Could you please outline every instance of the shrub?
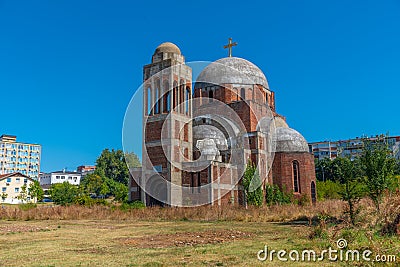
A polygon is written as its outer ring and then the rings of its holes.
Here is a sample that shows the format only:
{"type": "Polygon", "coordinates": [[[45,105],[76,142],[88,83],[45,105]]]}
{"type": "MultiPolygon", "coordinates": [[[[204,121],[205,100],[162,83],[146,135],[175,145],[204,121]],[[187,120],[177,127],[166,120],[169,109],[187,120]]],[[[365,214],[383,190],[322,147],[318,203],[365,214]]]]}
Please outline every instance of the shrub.
{"type": "Polygon", "coordinates": [[[87,195],[80,195],[76,197],[74,202],[77,204],[85,206],[92,206],[95,202],[95,200],[91,198],[87,195]]]}
{"type": "Polygon", "coordinates": [[[340,183],[328,180],[324,182],[320,181],[316,181],[317,192],[317,196],[318,200],[322,201],[326,199],[339,199],[341,198],[339,194],[341,185],[340,184],[340,183]]]}
{"type": "Polygon", "coordinates": [[[136,200],[137,201],[129,202],[127,201],[122,203],[119,208],[124,211],[126,211],[132,209],[141,209],[145,208],[145,206],[143,202],[136,200]]]}
{"type": "Polygon", "coordinates": [[[287,193],[280,189],[277,185],[273,185],[267,184],[266,187],[266,191],[265,189],[266,195],[265,194],[267,206],[268,205],[272,205],[279,204],[277,205],[284,204],[288,204],[292,202],[293,198],[293,193],[287,193]]]}
{"type": "Polygon", "coordinates": [[[19,204],[19,206],[18,206],[21,210],[26,211],[37,207],[37,205],[33,203],[25,203],[23,204],[19,204]]]}
{"type": "Polygon", "coordinates": [[[55,204],[63,205],[63,206],[74,203],[75,199],[78,197],[79,193],[78,187],[67,182],[62,182],[64,183],[53,184],[49,190],[49,193],[51,197],[55,204]]]}

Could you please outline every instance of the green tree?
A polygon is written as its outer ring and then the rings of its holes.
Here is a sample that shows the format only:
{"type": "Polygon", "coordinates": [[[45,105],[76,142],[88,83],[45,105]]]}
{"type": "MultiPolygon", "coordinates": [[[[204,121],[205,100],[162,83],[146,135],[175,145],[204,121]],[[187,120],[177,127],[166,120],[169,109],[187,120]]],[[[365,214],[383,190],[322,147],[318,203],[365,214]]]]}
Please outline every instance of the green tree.
{"type": "Polygon", "coordinates": [[[129,168],[137,167],[141,167],[141,165],[140,161],[138,157],[135,153],[131,152],[127,152],[129,153],[125,153],[125,161],[129,168]]]}
{"type": "Polygon", "coordinates": [[[245,190],[245,194],[247,203],[252,205],[261,206],[263,202],[263,198],[262,185],[258,171],[254,164],[253,164],[250,160],[247,165],[243,176],[242,183],[245,190]]]}
{"type": "Polygon", "coordinates": [[[394,175],[395,174],[396,175],[400,175],[400,159],[396,160],[394,175]]]}
{"type": "Polygon", "coordinates": [[[106,177],[118,182],[128,185],[129,177],[129,172],[128,167],[125,161],[125,156],[130,167],[139,167],[140,163],[137,156],[133,153],[128,153],[125,155],[122,150],[114,150],[104,149],[99,157],[96,162],[96,169],[95,173],[103,177],[106,177]]]}
{"type": "Polygon", "coordinates": [[[36,198],[38,202],[39,201],[42,201],[44,196],[44,192],[39,182],[35,180],[33,183],[31,183],[28,189],[28,193],[32,198],[36,198]]]}
{"type": "Polygon", "coordinates": [[[337,181],[337,177],[335,177],[333,169],[334,161],[329,158],[325,158],[321,159],[315,159],[315,163],[316,177],[318,181],[325,181],[329,180],[333,181],[337,181]]]}
{"type": "Polygon", "coordinates": [[[339,194],[342,185],[338,182],[330,181],[332,180],[328,180],[324,182],[322,181],[317,181],[316,185],[317,189],[317,193],[318,199],[322,201],[328,199],[338,199],[342,197],[339,194]]]}
{"type": "Polygon", "coordinates": [[[380,212],[380,205],[383,195],[386,190],[390,191],[394,189],[396,182],[395,183],[394,173],[396,165],[396,160],[392,157],[391,152],[384,140],[372,142],[365,140],[364,143],[364,148],[360,160],[365,182],[367,189],[367,194],[373,201],[378,212],[380,212]]]}
{"type": "Polygon", "coordinates": [[[363,190],[359,185],[361,181],[359,168],[358,161],[352,161],[348,158],[337,158],[334,163],[335,175],[339,178],[339,182],[341,183],[339,194],[343,200],[347,202],[349,209],[349,213],[350,219],[352,224],[355,225],[358,211],[356,208],[356,205],[359,201],[363,195],[363,190]]]}
{"type": "Polygon", "coordinates": [[[106,186],[105,183],[104,178],[97,174],[93,173],[94,174],[89,174],[84,177],[81,184],[84,188],[87,193],[92,194],[98,195],[102,194],[102,190],[104,185],[106,186]]]}
{"type": "Polygon", "coordinates": [[[1,196],[3,203],[5,200],[8,196],[8,194],[4,192],[2,192],[2,195],[1,193],[0,198],[1,196]]]}
{"type": "Polygon", "coordinates": [[[28,194],[27,189],[27,188],[26,184],[25,184],[21,186],[21,190],[18,196],[17,195],[17,199],[21,200],[23,204],[26,200],[27,201],[28,194]]]}
{"type": "Polygon", "coordinates": [[[51,197],[55,204],[63,205],[64,206],[69,204],[74,203],[75,200],[81,193],[77,186],[71,184],[67,182],[65,182],[61,183],[53,184],[49,190],[49,194],[51,197]]]}
{"type": "Polygon", "coordinates": [[[116,183],[116,185],[113,194],[115,198],[113,198],[117,201],[123,202],[128,200],[128,187],[125,185],[121,183],[116,183]]]}

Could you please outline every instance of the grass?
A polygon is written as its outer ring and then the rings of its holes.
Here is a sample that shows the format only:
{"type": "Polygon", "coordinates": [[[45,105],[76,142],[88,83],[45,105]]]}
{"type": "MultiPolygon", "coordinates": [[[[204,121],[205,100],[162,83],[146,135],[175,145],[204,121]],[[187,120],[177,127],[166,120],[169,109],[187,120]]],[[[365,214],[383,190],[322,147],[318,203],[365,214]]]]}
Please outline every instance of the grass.
{"type": "MultiPolygon", "coordinates": [[[[344,238],[348,241],[350,249],[369,249],[376,253],[394,255],[400,260],[400,236],[382,237],[377,230],[369,227],[351,227],[344,223],[331,223],[342,219],[344,206],[342,201],[325,201],[313,206],[289,205],[246,209],[234,206],[185,208],[154,208],[123,210],[109,206],[95,206],[90,208],[79,206],[64,207],[47,205],[27,208],[15,206],[0,207],[0,266],[289,266],[365,266],[365,262],[331,262],[327,261],[314,263],[300,262],[280,262],[275,258],[274,263],[257,261],[257,252],[267,246],[273,250],[311,249],[320,252],[330,246],[336,250],[336,239],[344,238]],[[309,224],[318,222],[321,217],[326,217],[326,221],[316,227],[309,224]]],[[[381,266],[397,266],[398,263],[386,264],[381,266]]],[[[372,262],[369,266],[379,266],[372,262]]]]}
{"type": "MultiPolygon", "coordinates": [[[[310,230],[305,226],[290,226],[277,223],[209,222],[189,222],[185,221],[167,222],[141,222],[129,223],[121,221],[100,221],[80,220],[52,221],[3,221],[0,226],[21,229],[50,229],[46,231],[11,232],[0,235],[1,253],[0,258],[2,266],[265,266],[265,263],[257,261],[256,254],[266,244],[273,249],[282,249],[318,247],[319,242],[308,239],[304,233],[310,230]],[[236,240],[232,239],[213,244],[176,246],[173,241],[174,236],[192,232],[201,233],[205,232],[214,233],[220,233],[228,230],[251,234],[250,235],[236,240]],[[160,238],[162,242],[153,248],[149,237],[160,238]],[[142,243],[132,245],[125,240],[137,240],[142,243]]],[[[288,264],[275,262],[274,266],[284,266],[288,264]]],[[[331,266],[327,262],[322,266],[331,266]]]]}

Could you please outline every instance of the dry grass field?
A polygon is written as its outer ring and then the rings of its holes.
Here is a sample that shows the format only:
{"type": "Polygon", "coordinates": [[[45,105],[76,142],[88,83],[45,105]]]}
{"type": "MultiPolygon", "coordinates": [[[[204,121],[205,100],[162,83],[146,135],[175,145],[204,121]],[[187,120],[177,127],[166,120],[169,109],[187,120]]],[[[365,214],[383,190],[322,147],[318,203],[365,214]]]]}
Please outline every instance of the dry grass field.
{"type": "Polygon", "coordinates": [[[109,207],[94,207],[90,209],[78,206],[62,207],[39,206],[35,208],[24,210],[17,207],[4,207],[0,209],[0,266],[289,266],[395,266],[399,263],[383,264],[360,262],[280,262],[276,257],[272,263],[268,261],[262,262],[257,260],[257,252],[267,245],[271,249],[299,250],[306,249],[313,249],[319,252],[329,247],[336,249],[335,241],[341,237],[345,237],[349,244],[349,249],[363,249],[370,248],[374,253],[393,254],[400,258],[400,240],[397,236],[383,237],[362,229],[353,230],[331,227],[326,236],[310,239],[310,234],[315,232],[315,227],[308,225],[310,221],[304,215],[312,217],[319,213],[326,211],[330,214],[340,213],[340,203],[327,202],[313,207],[301,207],[297,206],[252,208],[247,210],[233,207],[213,208],[201,207],[192,209],[152,208],[124,211],[114,210],[109,207]]]}

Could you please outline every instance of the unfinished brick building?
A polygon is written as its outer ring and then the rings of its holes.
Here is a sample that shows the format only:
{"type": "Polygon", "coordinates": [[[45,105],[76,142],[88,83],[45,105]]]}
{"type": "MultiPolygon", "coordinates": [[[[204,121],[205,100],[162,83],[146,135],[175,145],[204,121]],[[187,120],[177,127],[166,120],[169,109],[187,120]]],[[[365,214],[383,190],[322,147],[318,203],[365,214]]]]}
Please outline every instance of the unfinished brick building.
{"type": "Polygon", "coordinates": [[[256,65],[242,58],[228,57],[220,59],[206,66],[197,77],[193,87],[192,78],[192,68],[186,64],[179,48],[173,43],[164,43],[156,48],[150,64],[143,66],[143,133],[142,168],[130,168],[132,177],[129,194],[130,200],[141,200],[147,205],[190,206],[209,204],[235,203],[243,205],[246,201],[241,180],[247,164],[251,161],[257,166],[262,188],[269,184],[275,184],[284,190],[293,192],[296,197],[305,195],[315,202],[315,173],[313,156],[309,153],[308,144],[302,135],[288,126],[284,117],[277,113],[275,107],[275,94],[269,87],[266,77],[256,65]]]}

